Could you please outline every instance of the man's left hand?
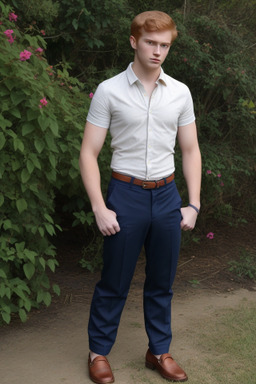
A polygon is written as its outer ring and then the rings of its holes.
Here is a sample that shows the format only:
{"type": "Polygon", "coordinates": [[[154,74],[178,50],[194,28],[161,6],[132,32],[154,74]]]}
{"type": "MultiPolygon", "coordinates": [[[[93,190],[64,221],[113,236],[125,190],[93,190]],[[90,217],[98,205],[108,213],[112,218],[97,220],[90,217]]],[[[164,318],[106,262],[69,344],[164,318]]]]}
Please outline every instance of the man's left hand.
{"type": "Polygon", "coordinates": [[[192,207],[186,206],[188,207],[185,207],[181,208],[182,221],[181,222],[181,229],[185,231],[193,230],[194,229],[198,214],[197,213],[192,207]]]}

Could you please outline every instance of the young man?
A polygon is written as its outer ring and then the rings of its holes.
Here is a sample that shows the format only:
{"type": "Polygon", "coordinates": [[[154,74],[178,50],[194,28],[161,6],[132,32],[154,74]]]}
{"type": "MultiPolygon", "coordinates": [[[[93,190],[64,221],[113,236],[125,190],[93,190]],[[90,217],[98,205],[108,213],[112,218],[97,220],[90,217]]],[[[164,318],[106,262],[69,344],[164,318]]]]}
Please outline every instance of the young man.
{"type": "Polygon", "coordinates": [[[90,379],[96,383],[111,383],[115,380],[106,356],[110,352],[115,340],[120,318],[140,251],[144,244],[146,256],[146,276],[144,288],[144,308],[145,326],[149,340],[149,348],[146,355],[146,368],[157,369],[164,378],[178,382],[187,380],[187,375],[175,362],[168,352],[172,337],[171,328],[171,313],[172,285],[175,276],[179,252],[181,229],[190,230],[194,228],[200,206],[201,160],[197,137],[192,98],[187,87],[164,73],[161,67],[177,34],[176,26],[173,21],[167,14],[157,11],[150,11],[137,15],[131,25],[130,43],[135,53],[134,60],[124,72],[100,84],[93,98],[87,119],[80,157],[80,165],[82,178],[89,197],[99,230],[104,236],[103,267],[101,279],[96,286],[92,302],[88,329],[90,350],[88,363],[90,379]],[[105,204],[100,185],[100,173],[97,160],[109,128],[112,139],[111,145],[113,152],[111,166],[113,171],[105,204]],[[174,148],[177,135],[182,154],[183,170],[188,190],[189,206],[181,208],[181,200],[174,181],[174,148]]]}

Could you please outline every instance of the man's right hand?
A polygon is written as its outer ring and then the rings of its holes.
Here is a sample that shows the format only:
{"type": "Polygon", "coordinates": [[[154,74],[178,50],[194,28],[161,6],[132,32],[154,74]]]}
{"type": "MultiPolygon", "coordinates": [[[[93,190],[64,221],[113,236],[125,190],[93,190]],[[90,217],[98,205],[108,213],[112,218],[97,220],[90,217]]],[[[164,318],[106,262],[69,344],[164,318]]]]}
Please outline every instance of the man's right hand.
{"type": "Polygon", "coordinates": [[[116,217],[117,216],[115,212],[105,207],[99,211],[95,212],[94,212],[96,220],[97,225],[101,233],[105,236],[110,236],[115,234],[120,231],[120,227],[116,217]]]}

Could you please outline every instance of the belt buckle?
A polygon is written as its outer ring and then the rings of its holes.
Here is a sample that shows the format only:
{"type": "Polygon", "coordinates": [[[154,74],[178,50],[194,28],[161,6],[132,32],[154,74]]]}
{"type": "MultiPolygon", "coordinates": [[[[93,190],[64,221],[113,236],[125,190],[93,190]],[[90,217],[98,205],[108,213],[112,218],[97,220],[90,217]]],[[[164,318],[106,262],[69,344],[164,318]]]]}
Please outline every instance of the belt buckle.
{"type": "Polygon", "coordinates": [[[142,186],[143,189],[149,189],[147,185],[147,182],[145,181],[143,181],[142,186]]]}
{"type": "Polygon", "coordinates": [[[142,188],[145,189],[153,189],[158,188],[158,185],[156,181],[143,181],[142,188]],[[148,186],[148,183],[155,183],[155,186],[153,187],[148,186]]]}

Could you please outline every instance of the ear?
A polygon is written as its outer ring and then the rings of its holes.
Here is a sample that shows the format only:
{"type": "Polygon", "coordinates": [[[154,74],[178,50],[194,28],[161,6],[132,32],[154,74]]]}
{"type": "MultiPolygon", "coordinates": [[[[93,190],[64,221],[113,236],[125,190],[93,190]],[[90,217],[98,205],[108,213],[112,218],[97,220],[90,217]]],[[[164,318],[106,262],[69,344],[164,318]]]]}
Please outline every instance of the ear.
{"type": "Polygon", "coordinates": [[[136,50],[137,48],[136,40],[134,36],[131,35],[130,38],[130,43],[132,48],[136,50]]]}

